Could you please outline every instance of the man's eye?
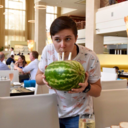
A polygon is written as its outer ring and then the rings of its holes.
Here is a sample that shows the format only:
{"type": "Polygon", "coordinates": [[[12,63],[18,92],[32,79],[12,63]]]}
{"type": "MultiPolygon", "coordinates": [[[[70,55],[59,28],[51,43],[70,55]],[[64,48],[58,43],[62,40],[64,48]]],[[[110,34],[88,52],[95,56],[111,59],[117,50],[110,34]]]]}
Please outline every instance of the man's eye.
{"type": "Polygon", "coordinates": [[[60,39],[55,39],[56,42],[60,42],[60,39]]]}
{"type": "Polygon", "coordinates": [[[66,41],[70,41],[72,39],[70,38],[66,38],[66,41]]]}

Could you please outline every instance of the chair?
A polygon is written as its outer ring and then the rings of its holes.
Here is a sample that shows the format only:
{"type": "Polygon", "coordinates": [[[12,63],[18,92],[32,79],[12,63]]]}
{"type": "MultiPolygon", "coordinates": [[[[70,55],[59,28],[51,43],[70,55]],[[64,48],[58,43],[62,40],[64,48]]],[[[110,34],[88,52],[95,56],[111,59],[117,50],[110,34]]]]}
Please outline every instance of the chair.
{"type": "Polygon", "coordinates": [[[116,89],[127,88],[127,79],[122,79],[124,80],[120,80],[106,81],[101,81],[102,90],[109,89],[116,89]]]}
{"type": "Polygon", "coordinates": [[[8,81],[0,81],[0,97],[10,96],[10,88],[11,84],[10,86],[10,80],[6,80],[8,81]]]}
{"type": "Polygon", "coordinates": [[[53,94],[41,94],[43,95],[29,96],[11,97],[4,97],[0,98],[0,128],[59,128],[59,123],[57,107],[56,96],[53,94]]]}
{"type": "Polygon", "coordinates": [[[127,123],[128,119],[128,89],[114,89],[110,90],[102,90],[100,97],[94,98],[93,99],[94,105],[94,109],[96,128],[101,128],[110,127],[112,125],[117,125],[121,122],[125,122],[126,121],[127,123]]]}
{"type": "Polygon", "coordinates": [[[9,74],[12,73],[14,74],[12,82],[19,82],[19,74],[18,70],[0,70],[0,76],[6,76],[9,80],[9,74]]]}
{"type": "Polygon", "coordinates": [[[35,95],[40,94],[50,93],[49,92],[49,90],[47,86],[45,85],[40,85],[36,84],[35,91],[34,95],[35,93],[35,95]]]}
{"type": "Polygon", "coordinates": [[[101,81],[108,81],[117,80],[117,74],[115,73],[111,73],[101,72],[101,81]]]}
{"type": "Polygon", "coordinates": [[[104,67],[102,68],[103,72],[110,73],[116,73],[116,69],[114,68],[106,68],[104,67]]]}

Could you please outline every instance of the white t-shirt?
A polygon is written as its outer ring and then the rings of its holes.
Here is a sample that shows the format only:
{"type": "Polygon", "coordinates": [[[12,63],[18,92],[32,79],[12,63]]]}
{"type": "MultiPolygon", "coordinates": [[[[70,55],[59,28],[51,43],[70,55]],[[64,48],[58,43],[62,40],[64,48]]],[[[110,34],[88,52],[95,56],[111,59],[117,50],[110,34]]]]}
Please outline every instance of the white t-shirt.
{"type": "Polygon", "coordinates": [[[31,62],[26,66],[22,69],[24,73],[30,72],[31,77],[30,78],[31,80],[35,80],[35,77],[38,70],[38,63],[39,63],[38,59],[36,59],[31,62]]]}
{"type": "Polygon", "coordinates": [[[11,55],[14,55],[14,51],[11,51],[11,55]]]}
{"type": "MultiPolygon", "coordinates": [[[[59,118],[71,117],[82,114],[86,113],[91,114],[93,113],[93,106],[92,97],[83,92],[79,93],[70,94],[66,91],[60,91],[56,90],[54,91],[53,89],[49,89],[49,93],[56,93],[57,99],[58,105],[57,103],[58,109],[59,118]]],[[[89,81],[90,83],[94,83],[98,81],[99,80],[101,75],[100,74],[100,64],[98,59],[95,53],[91,50],[83,46],[77,46],[79,47],[79,51],[78,55],[74,58],[74,60],[80,62],[83,66],[86,72],[87,71],[89,74],[89,81]]],[[[53,44],[48,44],[50,45],[46,45],[42,53],[41,60],[39,64],[39,68],[44,74],[45,70],[45,66],[48,65],[54,61],[57,61],[57,53],[53,44]]]]}

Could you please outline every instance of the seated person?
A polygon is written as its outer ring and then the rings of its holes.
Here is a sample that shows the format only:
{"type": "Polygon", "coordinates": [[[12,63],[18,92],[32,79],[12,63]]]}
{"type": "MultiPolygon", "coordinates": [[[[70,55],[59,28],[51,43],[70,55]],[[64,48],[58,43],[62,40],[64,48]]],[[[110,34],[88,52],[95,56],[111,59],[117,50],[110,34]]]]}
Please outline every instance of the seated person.
{"type": "Polygon", "coordinates": [[[19,57],[17,61],[15,63],[16,66],[20,68],[22,68],[26,66],[27,64],[26,59],[25,61],[25,56],[23,55],[19,55],[19,57]]]}
{"type": "Polygon", "coordinates": [[[119,76],[119,67],[117,66],[112,67],[116,69],[116,74],[117,72],[118,76],[117,80],[122,80],[119,76]]]}
{"type": "Polygon", "coordinates": [[[118,74],[119,67],[116,66],[112,67],[116,69],[116,73],[118,74]]]}
{"type": "Polygon", "coordinates": [[[20,55],[20,51],[19,53],[16,55],[20,55]]]}
{"type": "Polygon", "coordinates": [[[14,63],[15,63],[14,56],[15,55],[10,55],[12,56],[8,58],[6,62],[6,65],[10,65],[12,61],[14,63]]]}
{"type": "Polygon", "coordinates": [[[35,80],[35,78],[38,68],[38,63],[39,63],[38,59],[38,55],[39,55],[37,51],[32,51],[30,54],[30,58],[31,62],[26,66],[23,68],[22,69],[17,66],[14,67],[14,69],[16,69],[20,72],[25,73],[30,72],[30,76],[31,74],[30,78],[31,80],[35,80]]]}
{"type": "Polygon", "coordinates": [[[0,70],[10,70],[7,65],[3,63],[3,61],[5,57],[4,53],[2,52],[0,52],[0,70]]]}

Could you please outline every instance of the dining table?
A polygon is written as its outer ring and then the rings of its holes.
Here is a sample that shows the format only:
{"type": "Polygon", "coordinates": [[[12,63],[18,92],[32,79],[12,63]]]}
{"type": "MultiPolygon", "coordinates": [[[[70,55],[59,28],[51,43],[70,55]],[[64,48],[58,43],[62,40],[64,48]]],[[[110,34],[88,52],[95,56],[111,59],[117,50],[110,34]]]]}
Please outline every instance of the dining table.
{"type": "Polygon", "coordinates": [[[30,95],[34,95],[34,88],[32,89],[33,88],[28,89],[30,88],[25,88],[23,87],[23,83],[19,84],[21,83],[16,83],[18,84],[12,84],[10,90],[10,96],[21,96],[30,95]]]}
{"type": "Polygon", "coordinates": [[[124,78],[128,78],[128,73],[127,72],[123,72],[123,73],[118,74],[118,78],[123,77],[124,78]]]}

